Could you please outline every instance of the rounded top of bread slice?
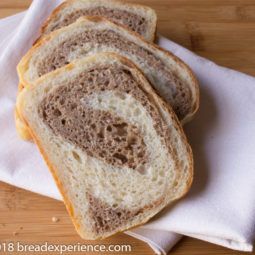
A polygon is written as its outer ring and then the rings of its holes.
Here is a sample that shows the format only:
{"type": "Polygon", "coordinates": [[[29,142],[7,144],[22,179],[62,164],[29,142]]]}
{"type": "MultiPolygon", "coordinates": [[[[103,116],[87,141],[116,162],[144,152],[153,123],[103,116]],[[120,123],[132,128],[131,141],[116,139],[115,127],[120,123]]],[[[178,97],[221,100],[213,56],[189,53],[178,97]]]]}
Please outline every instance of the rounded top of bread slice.
{"type": "Polygon", "coordinates": [[[91,15],[99,15],[119,23],[131,30],[141,35],[145,39],[149,41],[153,41],[155,36],[157,17],[156,12],[152,9],[146,6],[141,5],[137,4],[127,3],[122,1],[110,0],[68,0],[63,3],[54,10],[51,16],[43,27],[41,33],[41,37],[37,40],[40,40],[55,30],[68,25],[76,21],[79,17],[91,15]]]}
{"type": "Polygon", "coordinates": [[[146,76],[156,91],[165,101],[171,105],[183,124],[193,117],[199,106],[199,94],[197,82],[190,68],[182,61],[171,53],[155,45],[144,40],[135,33],[116,23],[99,16],[89,16],[80,18],[74,23],[51,33],[48,37],[38,43],[23,57],[18,66],[18,71],[21,83],[25,86],[37,79],[42,75],[64,65],[77,58],[81,58],[102,52],[115,52],[127,58],[136,64],[146,76]]]}
{"type": "Polygon", "coordinates": [[[62,194],[67,208],[80,235],[86,239],[93,239],[104,238],[117,232],[126,230],[146,222],[167,205],[183,196],[189,190],[193,177],[193,162],[192,153],[180,124],[172,110],[154,91],[140,70],[129,60],[116,54],[110,53],[102,53],[80,60],[76,60],[64,67],[45,75],[23,90],[18,97],[17,103],[20,115],[28,126],[33,137],[51,171],[62,194]]]}

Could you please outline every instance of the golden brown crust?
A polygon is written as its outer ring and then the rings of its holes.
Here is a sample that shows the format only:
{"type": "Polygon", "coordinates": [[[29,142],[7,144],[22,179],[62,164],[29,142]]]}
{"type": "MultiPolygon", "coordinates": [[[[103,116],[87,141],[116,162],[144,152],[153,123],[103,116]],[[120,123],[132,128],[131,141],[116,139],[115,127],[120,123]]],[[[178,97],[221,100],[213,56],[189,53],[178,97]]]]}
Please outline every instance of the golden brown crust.
{"type": "Polygon", "coordinates": [[[16,107],[15,108],[15,113],[14,111],[15,117],[15,121],[17,134],[20,139],[28,141],[32,141],[32,138],[29,131],[27,127],[23,121],[20,117],[16,107]]]}
{"type": "MultiPolygon", "coordinates": [[[[51,22],[54,18],[57,13],[63,9],[64,9],[64,7],[70,3],[76,1],[74,0],[67,0],[54,9],[51,15],[41,29],[41,34],[37,40],[35,41],[33,45],[34,45],[40,41],[42,39],[46,29],[51,22]]],[[[143,8],[148,10],[149,9],[153,11],[156,17],[157,17],[156,12],[151,8],[147,6],[141,5],[140,4],[126,3],[121,1],[115,0],[109,0],[107,1],[118,3],[121,5],[124,5],[128,7],[134,6],[133,7],[143,8]]],[[[156,33],[157,22],[155,22],[152,30],[151,37],[149,40],[152,42],[154,42],[156,33]]]]}
{"type": "MultiPolygon", "coordinates": [[[[19,113],[17,109],[17,106],[15,106],[15,110],[14,113],[16,129],[18,136],[20,139],[28,141],[32,141],[32,138],[26,124],[23,121],[20,117],[19,113]]],[[[20,82],[18,86],[18,89],[17,98],[19,94],[20,94],[24,87],[23,86],[20,82]]]]}
{"type": "Polygon", "coordinates": [[[24,87],[20,82],[18,85],[18,94],[21,92],[24,87]]]}
{"type": "MultiPolygon", "coordinates": [[[[189,156],[189,165],[190,177],[188,180],[186,189],[181,196],[177,199],[172,200],[171,203],[179,199],[185,195],[189,189],[193,179],[193,158],[191,148],[188,143],[186,137],[177,117],[171,107],[167,104],[156,94],[144,75],[131,61],[115,53],[100,53],[103,54],[115,55],[123,63],[128,66],[132,68],[140,75],[143,80],[140,84],[143,89],[153,97],[155,101],[158,105],[162,104],[163,108],[165,108],[169,114],[172,119],[176,129],[177,129],[186,148],[189,156]]],[[[62,183],[58,179],[55,173],[55,171],[41,145],[39,140],[38,140],[29,124],[24,117],[20,111],[19,113],[24,122],[27,126],[46,163],[50,170],[53,177],[62,196],[67,209],[71,217],[77,231],[82,238],[86,239],[90,238],[88,233],[82,233],[74,213],[71,203],[68,199],[62,188],[62,183]]],[[[54,72],[56,74],[66,69],[73,68],[74,64],[77,60],[75,60],[70,64],[59,69],[54,72]]],[[[125,230],[131,229],[138,226],[138,225],[131,227],[127,229],[117,231],[106,236],[104,238],[125,230]]],[[[150,220],[154,216],[151,216],[139,224],[140,225],[144,224],[150,220]]],[[[162,204],[160,207],[158,212],[164,208],[167,204],[162,204]]],[[[90,60],[99,56],[91,56],[90,60]]],[[[50,75],[52,74],[47,74],[43,77],[50,75]]],[[[21,106],[19,110],[22,111],[22,107],[21,106]]],[[[102,239],[101,237],[96,239],[102,239]]]]}

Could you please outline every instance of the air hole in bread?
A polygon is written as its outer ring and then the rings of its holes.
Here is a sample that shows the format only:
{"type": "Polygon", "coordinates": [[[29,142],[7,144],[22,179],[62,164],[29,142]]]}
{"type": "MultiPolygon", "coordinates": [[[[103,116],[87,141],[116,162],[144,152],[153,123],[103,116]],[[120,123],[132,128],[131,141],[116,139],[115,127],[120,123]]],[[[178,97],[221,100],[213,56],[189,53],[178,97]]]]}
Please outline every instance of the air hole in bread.
{"type": "Polygon", "coordinates": [[[59,148],[62,146],[57,142],[55,142],[55,145],[59,148]]]}
{"type": "Polygon", "coordinates": [[[104,83],[105,86],[107,87],[109,85],[110,81],[108,80],[107,79],[104,83]]]}
{"type": "Polygon", "coordinates": [[[116,110],[117,108],[115,106],[111,105],[110,107],[112,110],[116,110]]]}
{"type": "Polygon", "coordinates": [[[114,208],[117,208],[118,206],[119,205],[115,203],[111,206],[114,208]]]}
{"type": "Polygon", "coordinates": [[[75,151],[72,151],[72,154],[74,158],[77,162],[81,164],[82,162],[81,158],[80,157],[75,151]]]}
{"type": "Polygon", "coordinates": [[[144,167],[146,166],[141,166],[137,168],[137,170],[140,174],[145,175],[147,172],[146,168],[144,167]]]}
{"type": "Polygon", "coordinates": [[[159,182],[158,180],[158,185],[162,185],[163,183],[163,181],[161,179],[159,182]]]}
{"type": "Polygon", "coordinates": [[[160,171],[159,174],[162,178],[163,177],[165,176],[165,172],[164,171],[160,171]]]}
{"type": "Polygon", "coordinates": [[[141,113],[141,110],[138,108],[137,107],[134,113],[137,118],[141,113]]]}
{"type": "Polygon", "coordinates": [[[44,90],[45,94],[47,94],[49,92],[50,88],[51,87],[45,87],[44,90]]]}
{"type": "Polygon", "coordinates": [[[125,94],[124,93],[116,92],[114,95],[122,100],[125,100],[126,98],[125,94]]]}
{"type": "Polygon", "coordinates": [[[114,155],[113,153],[113,157],[117,159],[116,160],[121,162],[121,164],[125,164],[128,160],[127,159],[125,155],[124,157],[124,155],[119,153],[115,153],[114,155]]]}
{"type": "MultiPolygon", "coordinates": [[[[71,177],[76,183],[78,181],[76,177],[73,175],[71,177]]],[[[79,185],[74,185],[78,188],[79,185]]]]}
{"type": "Polygon", "coordinates": [[[73,172],[71,168],[67,166],[66,165],[66,170],[72,174],[73,174],[73,172]]]}
{"type": "Polygon", "coordinates": [[[108,132],[112,132],[112,128],[109,124],[106,129],[108,132]]]}
{"type": "Polygon", "coordinates": [[[53,113],[56,117],[58,117],[62,115],[62,113],[57,109],[55,109],[53,113]]]}

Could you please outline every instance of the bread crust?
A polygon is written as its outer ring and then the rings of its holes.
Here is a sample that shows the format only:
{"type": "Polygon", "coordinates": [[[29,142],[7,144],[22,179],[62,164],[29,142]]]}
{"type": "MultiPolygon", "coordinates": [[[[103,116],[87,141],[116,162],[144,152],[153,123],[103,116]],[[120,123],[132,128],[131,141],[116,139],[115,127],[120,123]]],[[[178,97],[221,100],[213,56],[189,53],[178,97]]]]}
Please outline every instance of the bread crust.
{"type": "MultiPolygon", "coordinates": [[[[157,104],[162,106],[167,112],[169,116],[173,121],[174,125],[181,137],[181,139],[187,151],[189,162],[189,177],[187,181],[185,190],[183,192],[178,198],[179,199],[185,195],[189,189],[191,185],[193,178],[193,159],[192,152],[191,148],[188,143],[186,137],[177,117],[169,105],[164,102],[154,91],[140,69],[139,69],[129,60],[115,53],[100,53],[107,55],[113,55],[118,58],[121,62],[135,70],[139,74],[139,78],[142,78],[143,82],[140,83],[145,92],[151,95],[157,104]]],[[[42,147],[40,143],[26,119],[22,113],[22,108],[23,102],[21,98],[22,96],[22,92],[19,97],[18,104],[19,113],[24,122],[27,126],[44,159],[51,172],[59,190],[64,200],[67,209],[71,217],[77,231],[83,239],[90,239],[89,232],[85,233],[81,233],[80,227],[73,212],[73,209],[71,204],[62,188],[62,184],[57,177],[55,171],[42,147]]],[[[68,65],[54,71],[56,74],[67,69],[72,68],[73,64],[79,60],[75,60],[68,65]]],[[[170,202],[172,203],[178,199],[175,199],[161,204],[161,205],[157,211],[157,213],[163,209],[170,202]]],[[[125,229],[121,229],[109,235],[103,236],[102,239],[112,235],[138,226],[138,225],[125,229]]],[[[97,58],[99,54],[87,58],[86,57],[87,61],[97,58]]],[[[144,220],[140,225],[145,223],[155,215],[152,216],[144,220]]],[[[32,85],[26,89],[29,89],[35,85],[32,85]]],[[[47,74],[43,77],[50,75],[51,74],[47,74]]]]}
{"type": "MultiPolygon", "coordinates": [[[[123,6],[130,7],[134,7],[146,9],[152,11],[154,15],[155,18],[156,16],[156,19],[154,23],[152,28],[152,32],[150,35],[149,41],[154,42],[156,33],[157,25],[157,15],[155,11],[151,8],[150,7],[138,4],[128,3],[117,0],[106,0],[110,3],[115,3],[123,6]]],[[[34,42],[34,45],[40,41],[42,39],[46,29],[54,18],[57,13],[61,11],[67,6],[73,2],[78,1],[76,0],[67,0],[54,9],[51,15],[41,29],[41,34],[39,38],[34,42]]]]}
{"type": "MultiPolygon", "coordinates": [[[[17,134],[20,139],[28,141],[32,141],[33,140],[29,130],[27,127],[27,126],[23,121],[18,111],[17,106],[15,106],[14,116],[15,118],[15,122],[17,134]]],[[[18,90],[17,97],[21,92],[24,87],[23,86],[20,82],[18,86],[18,90]]]]}

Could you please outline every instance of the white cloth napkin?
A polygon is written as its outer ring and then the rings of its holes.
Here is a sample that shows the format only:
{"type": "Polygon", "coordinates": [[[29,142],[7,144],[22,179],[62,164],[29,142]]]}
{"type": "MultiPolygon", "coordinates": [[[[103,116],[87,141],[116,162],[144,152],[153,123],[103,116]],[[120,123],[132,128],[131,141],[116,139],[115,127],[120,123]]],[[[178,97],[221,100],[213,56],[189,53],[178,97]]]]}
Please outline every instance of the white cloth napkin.
{"type": "MultiPolygon", "coordinates": [[[[201,93],[201,102],[200,109],[195,119],[184,127],[194,152],[195,168],[195,176],[193,185],[188,195],[174,206],[166,209],[147,224],[127,233],[146,242],[159,254],[166,254],[180,238],[182,234],[197,238],[237,250],[252,251],[255,234],[255,123],[255,78],[241,73],[218,66],[213,63],[162,37],[158,37],[158,44],[174,53],[191,66],[199,82],[201,93]]],[[[57,0],[34,0],[28,11],[5,19],[0,21],[0,75],[1,79],[0,88],[0,180],[59,200],[61,197],[49,172],[37,149],[33,143],[21,141],[17,138],[14,120],[14,107],[16,99],[18,80],[16,72],[16,66],[21,57],[25,54],[39,34],[39,28],[45,21],[56,6],[63,1],[57,0]]]]}

